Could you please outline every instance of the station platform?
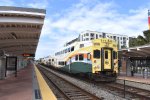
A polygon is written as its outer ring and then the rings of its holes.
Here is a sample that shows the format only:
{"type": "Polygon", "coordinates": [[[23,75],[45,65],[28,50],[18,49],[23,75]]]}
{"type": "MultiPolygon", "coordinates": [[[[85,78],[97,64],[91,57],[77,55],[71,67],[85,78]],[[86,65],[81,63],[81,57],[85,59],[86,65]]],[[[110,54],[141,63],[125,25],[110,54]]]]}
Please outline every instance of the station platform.
{"type": "Polygon", "coordinates": [[[20,72],[19,70],[17,74],[18,74],[16,78],[14,74],[13,74],[5,79],[4,80],[0,80],[0,100],[31,100],[32,98],[33,93],[32,90],[32,67],[31,65],[27,67],[23,69],[21,69],[20,72]]]}
{"type": "Polygon", "coordinates": [[[149,77],[146,79],[140,76],[130,76],[120,75],[116,78],[118,79],[122,79],[125,80],[123,79],[127,80],[141,83],[150,84],[150,78],[149,77]]]}
{"type": "Polygon", "coordinates": [[[0,80],[0,100],[56,100],[56,98],[51,90],[46,83],[41,74],[38,70],[34,64],[31,64],[25,68],[18,71],[17,76],[16,78],[15,75],[12,75],[3,80],[0,80]],[[40,91],[39,95],[38,92],[35,90],[39,90],[40,91]]]}

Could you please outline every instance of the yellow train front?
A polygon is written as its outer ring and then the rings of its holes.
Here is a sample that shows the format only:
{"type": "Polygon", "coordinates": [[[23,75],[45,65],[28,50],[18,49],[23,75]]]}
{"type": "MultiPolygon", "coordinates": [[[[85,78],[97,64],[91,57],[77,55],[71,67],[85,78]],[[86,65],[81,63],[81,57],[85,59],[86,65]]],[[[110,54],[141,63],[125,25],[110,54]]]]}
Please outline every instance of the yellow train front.
{"type": "Polygon", "coordinates": [[[96,81],[115,81],[118,71],[118,59],[117,54],[118,48],[117,50],[117,45],[116,41],[115,41],[111,39],[103,38],[98,38],[100,39],[95,39],[90,41],[78,42],[75,47],[74,45],[75,50],[65,56],[64,62],[59,68],[64,71],[74,74],[83,74],[96,81]],[[82,44],[86,45],[84,47],[80,47],[81,43],[82,44]]]}
{"type": "Polygon", "coordinates": [[[96,39],[91,42],[93,42],[93,46],[92,48],[93,50],[91,59],[92,63],[92,74],[89,76],[93,79],[97,81],[115,81],[117,76],[118,70],[118,58],[117,54],[118,55],[117,51],[118,51],[117,47],[117,43],[113,40],[109,39],[104,38],[106,39],[96,39]]]}

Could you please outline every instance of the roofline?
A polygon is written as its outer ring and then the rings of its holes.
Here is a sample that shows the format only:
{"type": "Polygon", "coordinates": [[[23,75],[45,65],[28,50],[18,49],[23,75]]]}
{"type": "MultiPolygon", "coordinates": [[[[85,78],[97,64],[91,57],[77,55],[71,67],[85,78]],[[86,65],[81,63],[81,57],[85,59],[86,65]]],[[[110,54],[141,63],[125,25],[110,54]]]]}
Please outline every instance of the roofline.
{"type": "Polygon", "coordinates": [[[88,32],[86,31],[92,32],[103,33],[115,35],[123,36],[130,37],[127,35],[121,34],[117,34],[104,32],[94,31],[90,30],[86,30],[79,33],[81,33],[88,32]]]}
{"type": "Polygon", "coordinates": [[[0,11],[20,11],[31,12],[42,13],[46,14],[46,10],[45,9],[33,8],[27,8],[21,7],[7,6],[0,6],[0,11]]]}
{"type": "Polygon", "coordinates": [[[141,48],[150,47],[150,44],[146,44],[146,45],[137,46],[128,48],[118,50],[118,51],[122,51],[126,50],[135,49],[139,48],[140,49],[141,48]]]}

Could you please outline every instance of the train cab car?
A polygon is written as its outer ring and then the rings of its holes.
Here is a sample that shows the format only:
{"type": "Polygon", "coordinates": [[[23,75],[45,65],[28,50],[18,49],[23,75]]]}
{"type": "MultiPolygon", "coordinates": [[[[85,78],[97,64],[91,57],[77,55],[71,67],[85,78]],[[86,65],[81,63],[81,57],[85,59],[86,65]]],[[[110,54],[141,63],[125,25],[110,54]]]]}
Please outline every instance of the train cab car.
{"type": "Polygon", "coordinates": [[[118,65],[117,50],[118,50],[117,47],[117,43],[114,43],[116,42],[110,39],[106,39],[107,38],[103,39],[99,39],[93,40],[93,53],[92,68],[93,68],[92,71],[93,74],[91,74],[95,76],[91,76],[98,79],[98,77],[101,78],[103,78],[104,81],[106,79],[111,80],[115,80],[116,76],[118,72],[118,65]]]}

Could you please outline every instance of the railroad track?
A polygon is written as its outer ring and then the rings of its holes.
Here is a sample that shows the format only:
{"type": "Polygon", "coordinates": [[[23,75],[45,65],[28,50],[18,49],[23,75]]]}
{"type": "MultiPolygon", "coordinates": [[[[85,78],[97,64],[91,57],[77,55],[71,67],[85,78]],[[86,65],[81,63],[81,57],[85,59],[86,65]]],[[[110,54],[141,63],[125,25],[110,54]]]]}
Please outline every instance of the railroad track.
{"type": "Polygon", "coordinates": [[[53,73],[52,73],[44,68],[43,68],[39,66],[38,67],[38,68],[47,81],[48,85],[54,85],[50,87],[53,87],[54,90],[52,91],[55,91],[54,95],[56,92],[56,98],[57,96],[59,100],[102,100],[102,98],[98,98],[98,97],[86,91],[75,85],[60,77],[53,73]],[[54,88],[55,86],[55,90],[54,88]]]}
{"type": "Polygon", "coordinates": [[[129,99],[134,99],[137,100],[135,99],[140,100],[150,100],[150,91],[146,90],[133,87],[129,86],[124,86],[123,84],[113,83],[109,83],[107,84],[103,85],[105,84],[99,84],[100,87],[105,87],[106,90],[116,95],[129,99]]]}
{"type": "Polygon", "coordinates": [[[113,94],[118,96],[131,100],[129,99],[142,100],[150,100],[150,91],[146,90],[133,87],[129,86],[125,86],[125,91],[124,89],[124,85],[117,83],[96,83],[92,81],[77,77],[71,76],[71,77],[79,79],[79,80],[87,83],[92,84],[94,83],[96,87],[100,87],[100,88],[113,94]]]}

